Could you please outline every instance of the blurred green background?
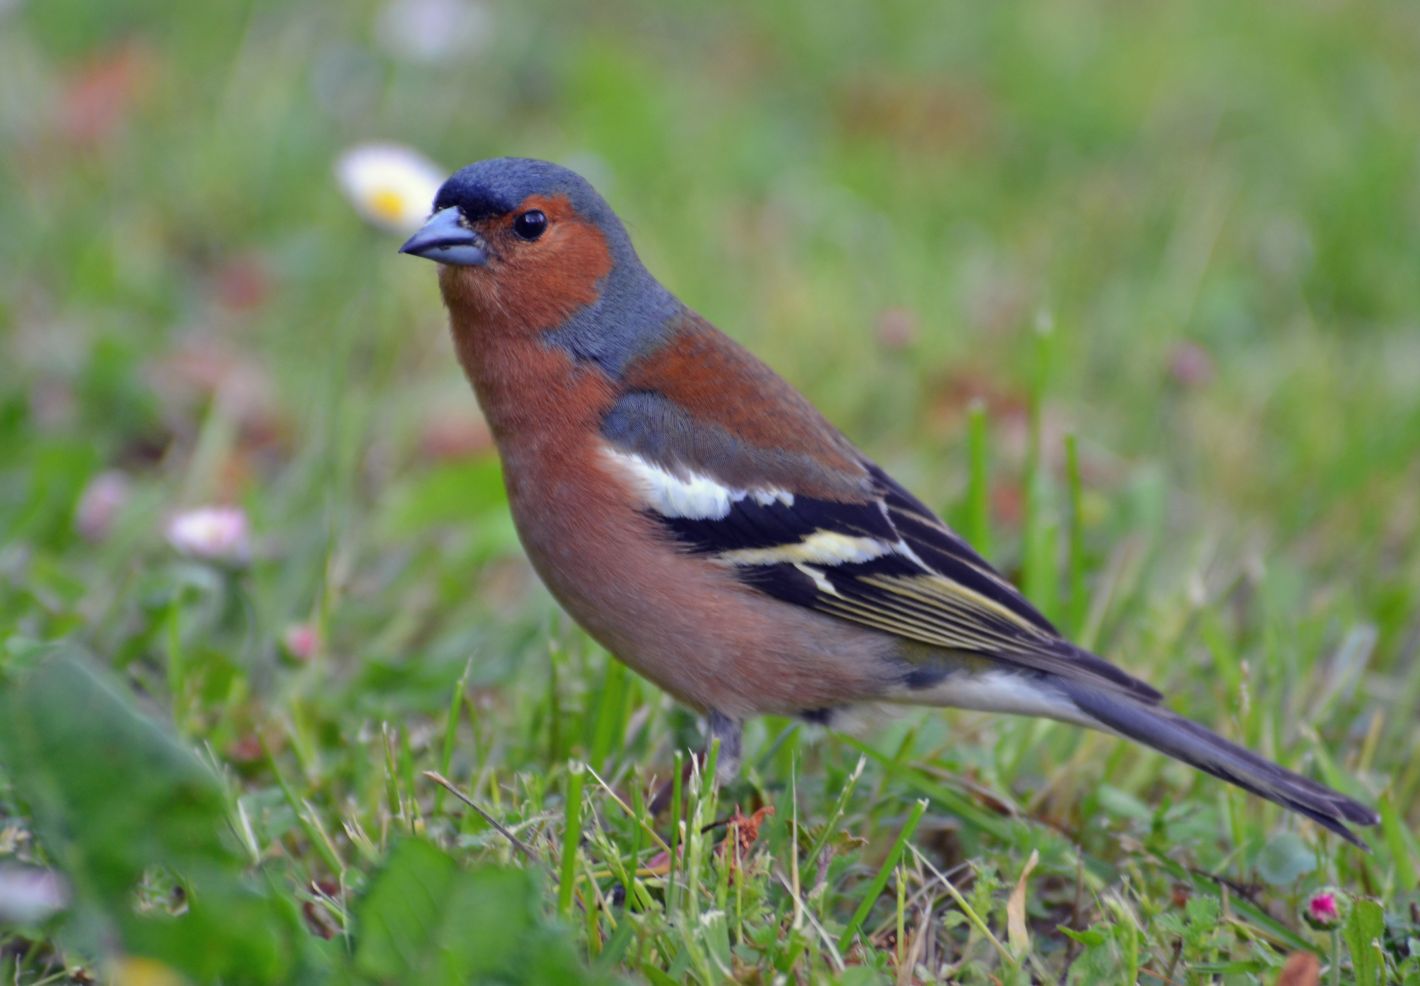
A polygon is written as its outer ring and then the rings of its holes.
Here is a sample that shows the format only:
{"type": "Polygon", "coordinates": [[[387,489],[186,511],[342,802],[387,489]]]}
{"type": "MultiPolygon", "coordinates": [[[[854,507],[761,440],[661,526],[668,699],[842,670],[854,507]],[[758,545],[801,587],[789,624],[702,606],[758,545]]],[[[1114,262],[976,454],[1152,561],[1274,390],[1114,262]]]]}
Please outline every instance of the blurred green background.
{"type": "MultiPolygon", "coordinates": [[[[321,4],[9,0],[0,9],[0,675],[12,697],[57,640],[110,667],[113,714],[154,715],[176,749],[196,749],[222,776],[216,814],[237,830],[268,898],[310,901],[314,879],[347,936],[346,902],[406,828],[469,863],[508,852],[479,819],[449,818],[417,771],[443,768],[557,844],[569,756],[634,786],[694,736],[694,724],[576,635],[526,569],[506,515],[495,456],[452,357],[431,267],[396,255],[399,237],[362,224],[333,176],[340,154],[371,139],[413,146],[448,170],[487,156],[544,156],[584,172],[626,219],[645,262],[672,290],[803,388],[843,430],[949,518],[969,527],[967,418],[983,407],[989,451],[990,555],[1087,641],[1177,696],[1176,705],[1227,733],[1389,807],[1370,860],[1318,851],[1310,867],[1270,880],[1259,911],[1291,929],[1308,890],[1336,881],[1402,915],[1415,889],[1420,666],[1420,6],[1401,0],[1291,3],[926,2],[657,4],[404,0],[321,4]],[[252,539],[251,564],[232,567],[179,556],[163,537],[172,515],[211,502],[240,507],[252,539]],[[92,517],[80,505],[101,475],[112,493],[92,517]],[[1066,435],[1078,440],[1078,481],[1066,466],[1066,435]]],[[[1116,743],[1052,726],[935,715],[897,726],[898,762],[970,778],[965,790],[1020,798],[1020,838],[956,830],[937,862],[976,861],[985,911],[1007,900],[979,867],[1018,877],[1041,818],[1125,873],[1138,846],[1248,883],[1291,820],[1116,743]],[[1174,832],[1163,814],[1193,800],[1204,821],[1174,832]]],[[[86,785],[84,764],[19,767],[17,726],[0,788],[0,858],[64,866],[113,848],[80,825],[37,793],[86,785]]],[[[143,951],[114,909],[132,887],[74,880],[74,914],[0,940],[0,967],[32,974],[143,951]]],[[[779,796],[798,762],[805,820],[824,824],[856,749],[775,739],[776,723],[750,734],[766,790],[779,796]]],[[[910,788],[885,772],[850,807],[870,870],[888,850],[910,788]]],[[[1058,973],[1074,950],[1124,962],[1116,936],[1082,947],[1052,929],[1116,921],[1113,910],[1058,915],[1040,898],[1039,968],[1058,973]]],[[[1201,968],[1247,952],[1241,976],[1267,977],[1287,948],[1243,934],[1183,958],[1201,968]]],[[[1151,864],[1111,892],[1162,914],[1178,874],[1151,864]]],[[[939,957],[966,979],[983,939],[942,927],[939,957]]],[[[661,948],[640,945],[604,970],[675,969],[661,948]]],[[[896,976],[902,949],[873,938],[856,964],[896,976]]],[[[819,903],[840,928],[864,886],[847,880],[819,903]]],[[[804,975],[839,975],[816,943],[788,961],[804,975]]],[[[160,845],[128,868],[152,891],[154,864],[184,872],[160,845]]],[[[1174,937],[1144,930],[1135,947],[1167,967],[1174,937]]],[[[595,918],[570,919],[582,954],[602,952],[595,918]]],[[[62,749],[70,707],[33,719],[62,749]]],[[[156,944],[147,952],[200,981],[202,968],[156,944]]],[[[1074,858],[1058,846],[1042,870],[1070,882],[1074,858]]],[[[766,923],[791,905],[765,876],[766,923]]],[[[372,959],[364,974],[415,982],[372,959]]]]}

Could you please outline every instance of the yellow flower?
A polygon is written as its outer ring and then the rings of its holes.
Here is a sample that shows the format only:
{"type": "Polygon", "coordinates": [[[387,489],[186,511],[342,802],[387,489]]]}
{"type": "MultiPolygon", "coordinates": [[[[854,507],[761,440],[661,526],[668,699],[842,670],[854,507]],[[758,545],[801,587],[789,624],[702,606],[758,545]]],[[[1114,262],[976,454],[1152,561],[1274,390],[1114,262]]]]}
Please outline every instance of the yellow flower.
{"type": "Polygon", "coordinates": [[[430,213],[434,197],[444,178],[445,172],[417,151],[398,144],[368,144],[354,147],[345,152],[336,163],[335,172],[342,189],[360,214],[375,226],[403,235],[411,234],[419,228],[430,213]]]}
{"type": "Polygon", "coordinates": [[[112,968],[110,983],[114,986],[184,986],[185,980],[175,971],[161,962],[150,958],[132,956],[119,959],[112,968]]]}

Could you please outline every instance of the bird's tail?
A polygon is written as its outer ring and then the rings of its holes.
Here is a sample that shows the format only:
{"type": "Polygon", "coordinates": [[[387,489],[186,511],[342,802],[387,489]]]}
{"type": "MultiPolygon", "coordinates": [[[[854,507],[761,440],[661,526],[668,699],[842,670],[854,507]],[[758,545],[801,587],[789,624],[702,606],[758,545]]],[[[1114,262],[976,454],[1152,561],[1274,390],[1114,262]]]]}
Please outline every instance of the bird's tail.
{"type": "Polygon", "coordinates": [[[1378,824],[1380,818],[1374,810],[1322,785],[1287,770],[1169,710],[1094,684],[1057,679],[1054,683],[1082,713],[1102,727],[1136,741],[1305,816],[1364,849],[1366,844],[1348,829],[1347,823],[1365,826],[1378,824]]]}

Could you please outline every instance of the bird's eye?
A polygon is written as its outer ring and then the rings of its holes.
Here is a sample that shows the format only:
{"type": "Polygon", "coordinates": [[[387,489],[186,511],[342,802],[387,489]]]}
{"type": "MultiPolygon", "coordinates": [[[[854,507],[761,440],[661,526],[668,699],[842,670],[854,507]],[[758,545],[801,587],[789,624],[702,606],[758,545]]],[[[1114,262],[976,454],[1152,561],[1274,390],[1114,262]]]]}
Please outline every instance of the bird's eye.
{"type": "Polygon", "coordinates": [[[546,229],[547,219],[544,213],[539,210],[529,210],[516,217],[513,224],[513,228],[516,234],[527,241],[535,240],[541,236],[546,229]]]}

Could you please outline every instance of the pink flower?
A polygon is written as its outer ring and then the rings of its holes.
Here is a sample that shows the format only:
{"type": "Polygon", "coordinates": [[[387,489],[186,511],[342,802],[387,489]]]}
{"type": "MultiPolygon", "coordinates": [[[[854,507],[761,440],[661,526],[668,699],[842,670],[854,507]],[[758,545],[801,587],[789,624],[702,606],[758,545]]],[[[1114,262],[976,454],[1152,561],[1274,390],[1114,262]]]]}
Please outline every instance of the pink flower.
{"type": "Polygon", "coordinates": [[[298,623],[287,626],[282,636],[282,644],[286,651],[297,660],[304,662],[311,660],[314,656],[319,645],[319,635],[315,627],[306,623],[298,623]]]}
{"type": "Polygon", "coordinates": [[[247,515],[239,507],[207,506],[184,511],[172,517],[167,525],[166,536],[170,545],[181,553],[205,560],[232,563],[244,563],[250,558],[251,548],[247,515]]]}
{"type": "Polygon", "coordinates": [[[131,485],[126,475],[118,471],[105,471],[92,478],[82,493],[75,512],[75,525],[80,534],[89,541],[96,542],[104,540],[118,514],[129,499],[131,485]]]}
{"type": "Polygon", "coordinates": [[[1305,921],[1312,927],[1319,930],[1331,930],[1341,922],[1341,901],[1337,891],[1326,889],[1313,894],[1306,903],[1303,915],[1305,921]]]}
{"type": "Polygon", "coordinates": [[[65,908],[69,902],[69,891],[62,879],[54,871],[6,864],[0,867],[0,922],[23,925],[38,925],[56,912],[65,908]]]}
{"type": "Polygon", "coordinates": [[[1174,347],[1170,354],[1168,372],[1175,383],[1187,388],[1198,388],[1210,383],[1214,375],[1214,362],[1208,351],[1197,343],[1189,342],[1181,342],[1174,347]]]}
{"type": "Polygon", "coordinates": [[[894,307],[881,312],[877,318],[876,333],[878,343],[885,349],[892,351],[901,351],[910,348],[918,338],[918,318],[912,310],[904,307],[894,307]]]}

